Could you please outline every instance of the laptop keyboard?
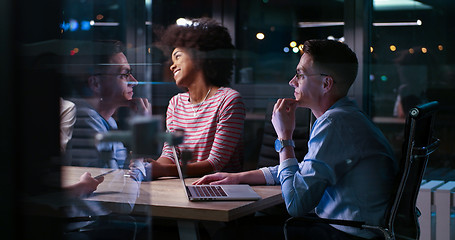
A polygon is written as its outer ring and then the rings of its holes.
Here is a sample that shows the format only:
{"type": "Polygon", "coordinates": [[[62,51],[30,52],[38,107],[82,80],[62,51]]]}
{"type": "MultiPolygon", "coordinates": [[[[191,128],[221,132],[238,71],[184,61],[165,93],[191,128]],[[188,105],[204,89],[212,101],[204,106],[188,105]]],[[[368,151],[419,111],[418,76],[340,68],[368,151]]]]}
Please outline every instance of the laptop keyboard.
{"type": "Polygon", "coordinates": [[[217,186],[200,186],[194,185],[193,188],[195,190],[196,196],[200,197],[221,196],[227,196],[227,195],[222,188],[223,187],[217,186]]]}

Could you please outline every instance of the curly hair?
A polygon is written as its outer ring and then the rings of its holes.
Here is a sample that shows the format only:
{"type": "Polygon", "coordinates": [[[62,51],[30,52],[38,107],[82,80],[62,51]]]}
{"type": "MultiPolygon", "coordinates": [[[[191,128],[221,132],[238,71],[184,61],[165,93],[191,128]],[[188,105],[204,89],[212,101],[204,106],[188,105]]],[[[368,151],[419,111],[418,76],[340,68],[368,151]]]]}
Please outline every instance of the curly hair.
{"type": "Polygon", "coordinates": [[[186,19],[184,24],[175,24],[168,27],[163,34],[159,43],[162,50],[169,56],[174,48],[183,48],[188,50],[192,58],[201,68],[208,82],[219,87],[229,85],[233,70],[234,60],[234,48],[231,37],[226,27],[221,25],[213,19],[204,17],[195,19],[186,19]]]}

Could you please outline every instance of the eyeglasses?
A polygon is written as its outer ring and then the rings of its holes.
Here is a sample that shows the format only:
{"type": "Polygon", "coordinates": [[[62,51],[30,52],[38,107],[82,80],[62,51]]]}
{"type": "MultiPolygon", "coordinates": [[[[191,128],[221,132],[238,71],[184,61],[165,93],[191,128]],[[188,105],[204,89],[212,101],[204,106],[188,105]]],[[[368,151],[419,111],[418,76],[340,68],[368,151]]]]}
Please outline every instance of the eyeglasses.
{"type": "MultiPolygon", "coordinates": [[[[295,72],[297,73],[293,76],[298,80],[302,80],[312,76],[330,76],[329,74],[319,73],[311,74],[307,75],[303,73],[295,72]]],[[[334,83],[336,82],[334,81],[333,81],[334,83]]]]}
{"type": "Polygon", "coordinates": [[[310,74],[309,75],[302,73],[297,72],[294,76],[296,78],[300,80],[304,79],[311,76],[318,76],[316,75],[323,76],[330,76],[330,75],[322,73],[310,74]]]}
{"type": "Polygon", "coordinates": [[[131,75],[132,77],[132,69],[128,69],[126,73],[114,74],[100,73],[94,74],[97,75],[113,75],[118,76],[121,78],[119,79],[125,80],[129,78],[131,75]]]}

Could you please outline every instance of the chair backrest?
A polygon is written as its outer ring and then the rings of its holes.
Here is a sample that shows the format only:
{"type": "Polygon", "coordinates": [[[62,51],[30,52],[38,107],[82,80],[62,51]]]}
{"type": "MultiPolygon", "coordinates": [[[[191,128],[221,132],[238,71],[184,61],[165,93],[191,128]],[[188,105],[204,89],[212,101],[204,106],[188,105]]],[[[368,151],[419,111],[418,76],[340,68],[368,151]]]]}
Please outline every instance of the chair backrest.
{"type": "MultiPolygon", "coordinates": [[[[266,115],[264,123],[264,129],[259,154],[258,162],[257,167],[260,168],[261,167],[274,166],[279,164],[279,156],[274,147],[274,143],[277,137],[276,133],[273,126],[271,122],[271,116],[275,102],[269,102],[266,111],[266,115]]],[[[303,159],[308,150],[308,146],[307,144],[309,137],[309,133],[311,128],[311,124],[312,114],[310,109],[304,108],[306,109],[296,109],[296,126],[293,135],[293,139],[295,142],[295,154],[298,161],[304,160],[303,159]]]]}
{"type": "Polygon", "coordinates": [[[427,163],[430,155],[439,145],[439,139],[434,138],[433,133],[433,127],[438,106],[438,102],[434,101],[411,108],[406,119],[404,141],[400,163],[399,173],[397,177],[396,192],[394,200],[386,217],[386,222],[388,229],[394,233],[397,239],[407,238],[418,239],[420,234],[416,205],[416,200],[427,163]]]}

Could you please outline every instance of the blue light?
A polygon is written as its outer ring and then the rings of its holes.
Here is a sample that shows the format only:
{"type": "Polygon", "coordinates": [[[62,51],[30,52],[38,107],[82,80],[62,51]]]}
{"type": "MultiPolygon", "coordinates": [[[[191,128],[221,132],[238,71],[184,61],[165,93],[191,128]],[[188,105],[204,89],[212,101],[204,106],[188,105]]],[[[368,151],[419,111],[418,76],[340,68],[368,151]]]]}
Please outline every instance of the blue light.
{"type": "Polygon", "coordinates": [[[89,21],[81,21],[81,30],[86,31],[90,30],[91,26],[89,21]]]}
{"type": "Polygon", "coordinates": [[[372,74],[371,73],[369,77],[370,81],[374,81],[375,79],[375,75],[372,74]]]}
{"type": "Polygon", "coordinates": [[[287,53],[289,52],[289,48],[288,47],[284,47],[283,50],[286,54],[287,53]]]}
{"type": "Polygon", "coordinates": [[[172,82],[150,82],[145,81],[141,82],[126,82],[126,84],[137,85],[173,85],[176,83],[172,82]]]}
{"type": "Polygon", "coordinates": [[[388,77],[385,75],[381,75],[381,80],[384,81],[384,82],[388,80],[388,77]]]}
{"type": "Polygon", "coordinates": [[[74,31],[78,30],[79,26],[78,22],[76,21],[78,20],[70,19],[69,22],[69,29],[70,31],[74,31]]]}
{"type": "Polygon", "coordinates": [[[60,26],[62,30],[67,31],[69,30],[70,24],[65,22],[64,20],[60,26]]]}

